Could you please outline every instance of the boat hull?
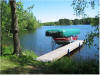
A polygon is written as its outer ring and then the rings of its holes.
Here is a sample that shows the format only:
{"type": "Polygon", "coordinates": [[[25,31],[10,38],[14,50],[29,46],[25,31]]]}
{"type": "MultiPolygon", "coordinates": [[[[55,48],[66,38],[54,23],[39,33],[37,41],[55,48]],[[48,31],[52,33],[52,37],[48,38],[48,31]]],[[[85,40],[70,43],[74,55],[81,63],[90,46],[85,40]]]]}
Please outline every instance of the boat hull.
{"type": "Polygon", "coordinates": [[[58,38],[53,38],[56,43],[59,44],[67,44],[72,42],[78,39],[78,36],[72,36],[74,37],[70,37],[58,38]]]}

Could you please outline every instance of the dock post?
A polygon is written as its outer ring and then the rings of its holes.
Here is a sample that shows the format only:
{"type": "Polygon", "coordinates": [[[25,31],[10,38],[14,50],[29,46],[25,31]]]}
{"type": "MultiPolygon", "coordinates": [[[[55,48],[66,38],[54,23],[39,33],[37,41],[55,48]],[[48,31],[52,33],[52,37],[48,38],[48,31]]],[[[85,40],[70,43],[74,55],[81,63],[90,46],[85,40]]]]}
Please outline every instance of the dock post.
{"type": "Polygon", "coordinates": [[[68,57],[70,54],[70,52],[68,48],[68,57]]]}
{"type": "Polygon", "coordinates": [[[79,42],[79,49],[81,45],[80,44],[79,42]]]}
{"type": "Polygon", "coordinates": [[[80,53],[80,48],[81,46],[79,42],[79,44],[79,51],[80,53]]]}

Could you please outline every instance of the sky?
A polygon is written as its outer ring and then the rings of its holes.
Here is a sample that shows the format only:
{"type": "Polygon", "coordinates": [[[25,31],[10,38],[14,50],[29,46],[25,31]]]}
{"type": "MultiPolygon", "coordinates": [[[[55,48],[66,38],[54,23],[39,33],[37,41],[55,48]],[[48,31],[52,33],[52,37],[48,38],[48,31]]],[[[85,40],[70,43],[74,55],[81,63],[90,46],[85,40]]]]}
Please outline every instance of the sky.
{"type": "MultiPolygon", "coordinates": [[[[37,19],[38,20],[43,23],[44,22],[51,22],[58,21],[60,19],[65,19],[63,18],[72,19],[70,20],[77,18],[81,18],[76,16],[75,17],[73,7],[71,6],[72,0],[21,0],[21,3],[22,1],[24,5],[24,9],[25,9],[30,6],[34,4],[34,8],[31,10],[34,15],[37,19]]],[[[98,0],[94,0],[96,1],[96,3],[94,11],[91,7],[87,7],[86,12],[89,17],[93,17],[97,15],[98,13],[98,8],[99,10],[98,4],[98,0]]]]}

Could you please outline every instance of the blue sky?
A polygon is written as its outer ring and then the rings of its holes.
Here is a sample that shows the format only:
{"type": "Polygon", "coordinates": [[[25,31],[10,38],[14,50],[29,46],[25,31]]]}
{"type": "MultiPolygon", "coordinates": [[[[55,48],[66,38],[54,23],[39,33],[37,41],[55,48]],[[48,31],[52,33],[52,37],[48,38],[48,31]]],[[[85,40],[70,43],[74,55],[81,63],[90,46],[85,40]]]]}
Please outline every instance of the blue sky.
{"type": "MultiPolygon", "coordinates": [[[[74,15],[74,11],[71,5],[72,1],[73,0],[20,0],[23,2],[24,6],[25,9],[31,5],[34,4],[34,9],[33,7],[32,11],[36,17],[38,21],[39,20],[41,22],[52,22],[60,20],[58,19],[68,18],[66,19],[71,19],[80,18],[74,15]]],[[[89,17],[93,17],[97,15],[98,13],[98,7],[97,3],[98,5],[98,0],[94,0],[96,1],[95,9],[94,10],[89,7],[87,8],[86,12],[89,17]]]]}

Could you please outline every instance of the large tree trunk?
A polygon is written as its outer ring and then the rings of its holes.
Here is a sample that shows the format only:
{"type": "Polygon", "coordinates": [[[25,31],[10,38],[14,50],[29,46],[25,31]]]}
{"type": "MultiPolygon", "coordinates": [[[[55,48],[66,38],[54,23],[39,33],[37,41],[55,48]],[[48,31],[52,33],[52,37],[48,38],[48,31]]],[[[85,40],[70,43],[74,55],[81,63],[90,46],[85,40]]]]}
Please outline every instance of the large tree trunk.
{"type": "Polygon", "coordinates": [[[20,44],[19,38],[18,35],[19,30],[18,29],[18,22],[16,12],[16,1],[14,0],[10,0],[11,11],[12,17],[12,23],[11,28],[12,26],[11,30],[12,28],[11,32],[13,33],[13,38],[14,50],[13,54],[15,54],[19,55],[21,53],[20,44]]]}

